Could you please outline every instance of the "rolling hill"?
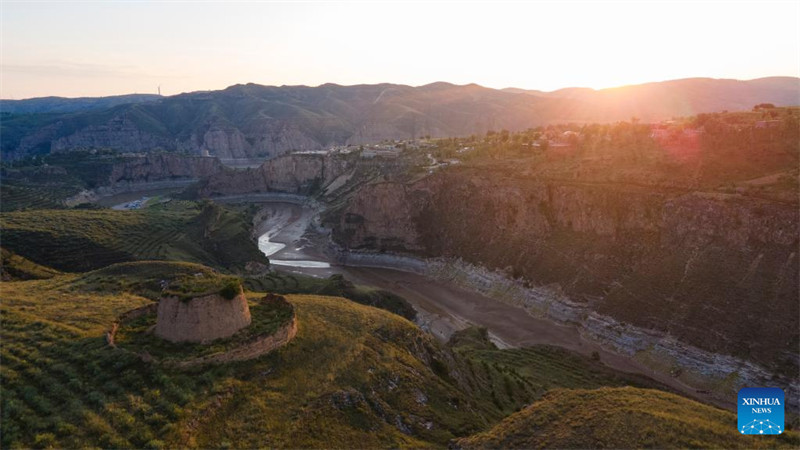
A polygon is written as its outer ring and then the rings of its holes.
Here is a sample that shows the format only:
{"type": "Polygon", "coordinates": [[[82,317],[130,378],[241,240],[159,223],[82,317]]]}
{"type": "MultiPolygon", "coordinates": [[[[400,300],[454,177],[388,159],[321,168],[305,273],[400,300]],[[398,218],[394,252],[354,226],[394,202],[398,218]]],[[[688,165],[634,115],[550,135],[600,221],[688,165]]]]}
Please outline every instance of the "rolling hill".
{"type": "Polygon", "coordinates": [[[49,210],[43,214],[41,210],[7,213],[0,220],[4,248],[38,264],[70,272],[92,270],[116,263],[143,260],[178,260],[204,263],[223,270],[243,272],[255,262],[266,268],[268,261],[252,242],[248,222],[242,213],[211,204],[200,206],[191,203],[184,206],[165,207],[160,205],[142,210],[128,211],[100,210],[49,210]]]}
{"type": "Polygon", "coordinates": [[[510,416],[490,430],[458,441],[454,447],[466,449],[491,448],[749,448],[796,448],[800,442],[799,434],[791,432],[778,436],[741,436],[736,429],[736,417],[733,413],[708,406],[665,392],[627,387],[623,388],[603,388],[595,390],[552,390],[541,400],[510,416]]]}
{"type": "MultiPolygon", "coordinates": [[[[627,411],[645,411],[649,415],[637,415],[642,430],[667,430],[667,434],[649,433],[639,443],[634,429],[606,442],[620,447],[689,445],[755,446],[756,440],[737,440],[733,414],[664,392],[619,387],[629,385],[652,387],[654,382],[605,368],[595,361],[561,350],[544,347],[510,350],[496,349],[483,332],[473,329],[461,333],[448,345],[443,345],[400,316],[338,297],[310,295],[288,295],[298,319],[298,336],[286,347],[255,360],[190,370],[180,370],[146,362],[125,351],[106,345],[105,332],[119,314],[157,299],[161,280],[212,272],[209,267],[179,262],[139,262],[114,265],[84,274],[57,274],[51,279],[3,282],[0,379],[2,386],[2,448],[95,447],[134,448],[252,448],[256,447],[329,448],[444,447],[457,438],[463,446],[481,442],[488,436],[506,435],[507,424],[526,420],[556,424],[531,412],[562,411],[573,414],[575,418],[566,417],[551,443],[586,447],[604,435],[600,428],[577,436],[570,429],[580,418],[595,426],[618,426],[627,411]],[[614,404],[621,407],[610,415],[599,414],[597,402],[619,391],[614,404]],[[710,435],[691,440],[674,436],[683,426],[699,424],[697,434],[708,430],[710,435]],[[504,417],[532,402],[530,407],[502,422],[504,417]],[[602,388],[594,391],[557,389],[602,388]]],[[[796,434],[779,438],[778,444],[796,445],[796,434]]],[[[246,295],[252,303],[264,295],[252,291],[246,295]]]]}
{"type": "Polygon", "coordinates": [[[553,92],[490,89],[473,84],[460,86],[442,82],[417,87],[389,84],[344,86],[327,84],[315,87],[287,86],[235,85],[223,90],[188,93],[135,103],[118,104],[104,108],[70,112],[56,103],[49,107],[40,99],[24,100],[7,108],[29,114],[4,114],[2,122],[2,152],[5,159],[82,148],[109,148],[127,152],[140,152],[159,149],[234,158],[277,155],[292,150],[325,148],[333,145],[360,144],[390,139],[411,139],[429,135],[435,137],[462,136],[499,129],[518,130],[559,122],[610,122],[637,117],[644,120],[655,120],[704,112],[747,109],[758,103],[767,102],[779,105],[799,104],[798,78],[776,77],[748,81],[705,79],[687,79],[595,91],[588,89],[565,89],[553,92]]]}

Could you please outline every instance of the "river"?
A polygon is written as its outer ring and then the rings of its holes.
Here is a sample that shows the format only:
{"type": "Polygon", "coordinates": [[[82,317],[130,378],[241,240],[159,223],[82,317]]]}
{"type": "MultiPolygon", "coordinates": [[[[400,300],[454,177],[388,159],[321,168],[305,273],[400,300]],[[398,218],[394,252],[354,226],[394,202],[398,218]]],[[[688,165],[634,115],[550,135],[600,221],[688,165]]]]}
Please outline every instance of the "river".
{"type": "Polygon", "coordinates": [[[410,272],[386,268],[342,266],[332,261],[325,254],[326,237],[314,232],[310,226],[315,212],[307,206],[289,203],[262,203],[266,219],[256,227],[259,249],[267,255],[279,271],[320,277],[341,274],[357,284],[369,285],[390,291],[407,299],[418,312],[417,324],[440,340],[445,341],[456,331],[474,324],[487,328],[491,340],[501,348],[541,345],[554,345],[588,356],[596,351],[604,364],[617,370],[645,375],[691,397],[731,409],[733,405],[707,396],[667,374],[658,373],[629,357],[608,351],[598,345],[583,338],[574,327],[560,325],[544,319],[535,318],[522,309],[461,288],[457,286],[410,272]]]}

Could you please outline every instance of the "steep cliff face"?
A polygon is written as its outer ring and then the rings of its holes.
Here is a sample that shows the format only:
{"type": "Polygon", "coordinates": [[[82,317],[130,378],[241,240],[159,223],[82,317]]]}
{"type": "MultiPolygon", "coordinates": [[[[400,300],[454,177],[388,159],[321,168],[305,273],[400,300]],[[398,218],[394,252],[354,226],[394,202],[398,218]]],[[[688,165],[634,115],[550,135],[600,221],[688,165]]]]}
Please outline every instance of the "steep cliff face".
{"type": "Polygon", "coordinates": [[[295,154],[280,157],[269,160],[257,168],[238,171],[221,172],[210,177],[205,181],[199,192],[202,196],[231,195],[265,192],[279,192],[299,194],[308,194],[329,185],[338,178],[354,170],[357,162],[351,158],[305,154],[295,154]]]}
{"type": "MultiPolygon", "coordinates": [[[[56,152],[77,149],[91,149],[102,148],[123,149],[127,152],[133,152],[148,151],[161,148],[171,150],[176,149],[175,142],[168,138],[145,130],[127,117],[122,116],[113,118],[106,123],[89,126],[66,136],[51,140],[51,151],[56,152]]],[[[26,141],[25,145],[34,147],[52,138],[53,133],[39,134],[36,139],[26,141]]]]}
{"type": "Polygon", "coordinates": [[[569,297],[617,320],[664,332],[705,349],[739,356],[779,369],[797,366],[798,324],[798,212],[796,206],[734,195],[699,193],[624,185],[568,183],[528,178],[512,179],[468,169],[446,171],[412,184],[380,183],[363,187],[345,206],[326,217],[335,241],[350,249],[409,252],[424,256],[446,256],[500,270],[533,285],[556,285],[569,297]]]}
{"type": "Polygon", "coordinates": [[[122,183],[140,183],[185,178],[197,179],[209,177],[223,171],[224,167],[217,158],[201,157],[190,157],[167,154],[155,154],[142,157],[132,158],[125,158],[122,162],[112,165],[107,185],[113,186],[122,183]]]}

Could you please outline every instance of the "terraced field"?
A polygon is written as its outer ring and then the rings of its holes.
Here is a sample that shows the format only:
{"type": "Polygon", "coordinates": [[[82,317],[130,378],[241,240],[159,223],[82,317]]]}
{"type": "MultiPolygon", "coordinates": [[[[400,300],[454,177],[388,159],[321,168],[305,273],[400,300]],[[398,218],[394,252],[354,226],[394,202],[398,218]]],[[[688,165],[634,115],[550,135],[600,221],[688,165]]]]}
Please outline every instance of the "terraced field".
{"type": "Polygon", "coordinates": [[[5,212],[29,209],[57,209],[64,208],[63,199],[75,194],[79,190],[59,187],[48,188],[47,186],[35,185],[12,184],[4,183],[0,185],[0,196],[3,200],[0,203],[0,212],[5,212]]]}
{"type": "Polygon", "coordinates": [[[245,285],[252,290],[285,294],[300,293],[310,293],[341,297],[363,304],[387,310],[413,321],[417,313],[408,301],[388,291],[367,286],[355,285],[340,275],[334,275],[326,279],[285,273],[272,272],[260,277],[249,277],[245,279],[245,285]]]}
{"type": "MultiPolygon", "coordinates": [[[[65,275],[49,280],[3,283],[2,368],[2,448],[86,447],[131,448],[252,446],[256,444],[318,446],[333,439],[337,446],[415,446],[446,443],[454,434],[484,428],[485,416],[498,418],[498,414],[483,410],[427,366],[427,360],[441,358],[435,344],[412,324],[392,314],[332,297],[290,296],[297,310],[301,331],[287,348],[257,360],[185,372],[149,365],[123,351],[106,347],[103,334],[116,315],[151,301],[122,289],[108,294],[100,282],[116,270],[84,276],[65,275]],[[395,425],[396,419],[401,427],[415,430],[412,437],[395,425]],[[417,390],[426,398],[422,403],[413,399],[417,390]],[[426,420],[437,424],[433,430],[425,430],[426,420]],[[460,405],[460,411],[453,411],[448,401],[460,405]],[[324,435],[316,428],[325,423],[324,435]]],[[[150,272],[142,262],[119,267],[123,273],[150,272]]]]}
{"type": "Polygon", "coordinates": [[[736,429],[736,417],[733,413],[697,403],[676,395],[654,390],[631,388],[604,388],[593,390],[574,390],[560,389],[549,392],[543,399],[512,415],[490,430],[457,441],[453,447],[466,449],[503,448],[750,448],[797,448],[800,443],[800,435],[792,431],[776,436],[741,436],[736,429]]]}
{"type": "Polygon", "coordinates": [[[198,262],[229,270],[242,270],[247,262],[254,261],[266,264],[267,260],[251,240],[246,217],[240,213],[211,204],[202,207],[169,209],[149,209],[133,211],[85,210],[24,211],[4,214],[0,221],[4,247],[37,263],[65,271],[75,272],[95,269],[119,262],[139,260],[174,260],[198,262]]]}
{"type": "Polygon", "coordinates": [[[4,281],[8,281],[51,278],[61,273],[51,268],[36,264],[29,260],[13,253],[3,248],[0,248],[0,280],[4,281]]]}
{"type": "MultiPolygon", "coordinates": [[[[103,332],[115,315],[146,303],[145,299],[129,295],[117,296],[83,294],[66,289],[51,290],[40,282],[4,283],[2,346],[0,350],[2,357],[2,448],[31,447],[37,448],[56,447],[157,448],[164,445],[157,437],[172,429],[170,424],[179,418],[183,407],[195,398],[208,393],[215,375],[213,369],[203,376],[178,373],[167,375],[156,367],[148,367],[129,354],[109,348],[105,343],[103,332]],[[68,292],[71,300],[65,304],[62,299],[68,292]]],[[[62,287],[71,279],[67,276],[59,279],[62,287]]]]}
{"type": "Polygon", "coordinates": [[[578,388],[591,389],[606,386],[634,386],[669,390],[666,386],[642,376],[614,371],[600,362],[560,348],[542,345],[530,347],[499,350],[489,339],[485,329],[472,327],[458,332],[452,337],[448,345],[465,363],[479,390],[489,392],[492,400],[498,408],[507,413],[514,412],[538,399],[548,391],[557,388],[578,388]]]}
{"type": "MultiPolygon", "coordinates": [[[[169,262],[133,262],[111,266],[85,274],[56,274],[48,280],[2,282],[0,369],[1,402],[0,443],[1,448],[94,447],[114,448],[325,447],[357,448],[470,446],[598,446],[633,447],[645,442],[653,446],[696,446],[721,442],[730,447],[761,445],[759,441],[738,439],[732,414],[666,392],[644,391],[625,396],[619,411],[635,411],[632,417],[604,413],[608,408],[597,403],[609,390],[561,390],[556,388],[597,388],[605,386],[647,386],[649,382],[605,369],[596,361],[546,347],[498,351],[488,340],[485,331],[474,328],[460,332],[444,347],[404,318],[338,297],[290,295],[298,320],[298,335],[289,345],[263,357],[250,361],[183,371],[146,363],[124,351],[107,346],[103,334],[120,313],[149,303],[159,295],[161,281],[214,271],[198,264],[169,262]],[[685,439],[677,434],[688,423],[711,433],[706,441],[696,432],[685,439]],[[621,429],[617,437],[603,432],[621,429]],[[576,417],[562,422],[552,417],[576,417]],[[580,427],[590,423],[591,433],[580,427]]],[[[798,446],[797,434],[791,432],[766,446],[798,446]]],[[[264,294],[248,293],[251,302],[264,294]]]]}

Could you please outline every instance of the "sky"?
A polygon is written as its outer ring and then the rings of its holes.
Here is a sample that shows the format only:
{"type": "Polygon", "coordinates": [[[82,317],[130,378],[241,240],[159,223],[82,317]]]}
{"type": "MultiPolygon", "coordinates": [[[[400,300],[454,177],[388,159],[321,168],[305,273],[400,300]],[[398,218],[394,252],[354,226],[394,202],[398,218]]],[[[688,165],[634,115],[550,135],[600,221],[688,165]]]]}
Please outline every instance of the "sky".
{"type": "Polygon", "coordinates": [[[365,84],[388,82],[418,86],[441,80],[458,84],[474,83],[493,88],[514,87],[550,91],[565,87],[603,88],[689,77],[750,79],[768,76],[800,76],[800,1],[778,2],[563,2],[281,2],[120,1],[22,2],[0,0],[0,99],[18,99],[53,95],[69,97],[146,93],[172,95],[183,92],[221,89],[240,82],[273,85],[365,84]]]}

